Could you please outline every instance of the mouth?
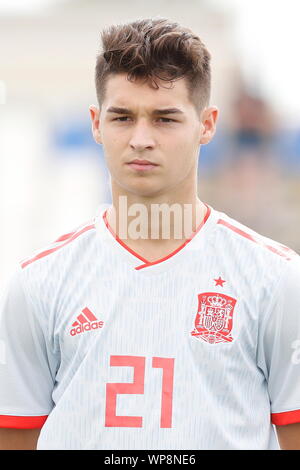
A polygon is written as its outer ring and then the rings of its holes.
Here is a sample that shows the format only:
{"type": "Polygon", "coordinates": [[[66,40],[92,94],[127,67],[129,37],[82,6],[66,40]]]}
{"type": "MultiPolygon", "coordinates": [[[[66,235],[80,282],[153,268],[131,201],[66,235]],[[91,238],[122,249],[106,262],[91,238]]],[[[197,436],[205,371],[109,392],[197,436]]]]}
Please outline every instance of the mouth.
{"type": "Polygon", "coordinates": [[[153,169],[159,165],[146,160],[138,160],[136,159],[131,162],[127,163],[128,166],[135,170],[142,171],[149,171],[153,169]]]}

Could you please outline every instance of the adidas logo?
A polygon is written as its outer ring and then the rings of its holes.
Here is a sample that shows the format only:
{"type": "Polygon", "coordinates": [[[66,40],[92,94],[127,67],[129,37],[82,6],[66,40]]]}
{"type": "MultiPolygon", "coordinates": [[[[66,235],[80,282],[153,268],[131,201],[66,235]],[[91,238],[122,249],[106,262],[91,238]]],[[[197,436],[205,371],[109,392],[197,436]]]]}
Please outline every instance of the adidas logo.
{"type": "Polygon", "coordinates": [[[73,336],[87,331],[94,330],[100,328],[102,328],[104,323],[103,321],[98,321],[98,320],[92,312],[91,312],[87,307],[83,309],[81,314],[77,316],[77,319],[72,325],[73,328],[70,331],[70,335],[73,336]]]}

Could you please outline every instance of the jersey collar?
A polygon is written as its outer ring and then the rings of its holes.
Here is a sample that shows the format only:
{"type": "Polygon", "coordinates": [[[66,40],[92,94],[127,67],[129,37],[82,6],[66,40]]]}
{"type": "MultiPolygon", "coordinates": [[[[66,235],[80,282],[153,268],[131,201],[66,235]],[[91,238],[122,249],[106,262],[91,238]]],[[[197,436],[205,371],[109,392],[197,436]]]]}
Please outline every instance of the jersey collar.
{"type": "Polygon", "coordinates": [[[216,212],[213,208],[206,204],[207,210],[204,219],[193,233],[190,238],[186,240],[183,244],[166,256],[154,261],[149,261],[127,246],[126,243],[117,236],[109,225],[106,217],[107,211],[111,205],[107,204],[101,206],[98,210],[95,219],[95,226],[98,234],[105,245],[105,248],[113,251],[114,255],[119,257],[126,262],[129,268],[139,273],[147,274],[152,274],[164,271],[169,269],[176,264],[184,259],[185,257],[194,256],[194,251],[201,248],[207,238],[210,231],[215,224],[216,212]]]}

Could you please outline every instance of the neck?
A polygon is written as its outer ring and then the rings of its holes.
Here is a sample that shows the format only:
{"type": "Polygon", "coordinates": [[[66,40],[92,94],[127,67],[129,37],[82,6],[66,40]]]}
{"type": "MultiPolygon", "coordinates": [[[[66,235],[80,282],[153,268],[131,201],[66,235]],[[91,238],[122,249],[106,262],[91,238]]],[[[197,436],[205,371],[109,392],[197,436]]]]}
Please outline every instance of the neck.
{"type": "Polygon", "coordinates": [[[127,191],[112,182],[112,204],[107,212],[107,219],[109,224],[116,235],[123,240],[131,240],[137,243],[166,244],[172,240],[184,240],[190,237],[204,219],[207,210],[205,204],[197,197],[197,187],[192,185],[187,188],[183,188],[182,192],[177,186],[176,190],[149,196],[137,195],[127,191]]]}

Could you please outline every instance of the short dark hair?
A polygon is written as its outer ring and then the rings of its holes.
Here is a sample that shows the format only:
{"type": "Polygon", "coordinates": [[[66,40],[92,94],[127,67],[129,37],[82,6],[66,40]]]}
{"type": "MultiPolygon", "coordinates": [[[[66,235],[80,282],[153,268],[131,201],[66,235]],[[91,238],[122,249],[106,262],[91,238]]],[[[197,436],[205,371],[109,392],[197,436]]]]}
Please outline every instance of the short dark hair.
{"type": "Polygon", "coordinates": [[[120,25],[113,25],[102,31],[101,37],[102,41],[102,50],[97,57],[95,75],[95,80],[97,97],[100,107],[104,99],[107,79],[111,74],[126,73],[129,81],[142,80],[148,81],[150,86],[158,88],[156,78],[167,82],[171,85],[175,80],[186,77],[190,98],[197,109],[201,109],[208,104],[210,98],[211,78],[210,62],[211,56],[200,38],[189,29],[183,27],[177,23],[168,20],[164,18],[155,18],[153,19],[143,19],[120,25]]]}

